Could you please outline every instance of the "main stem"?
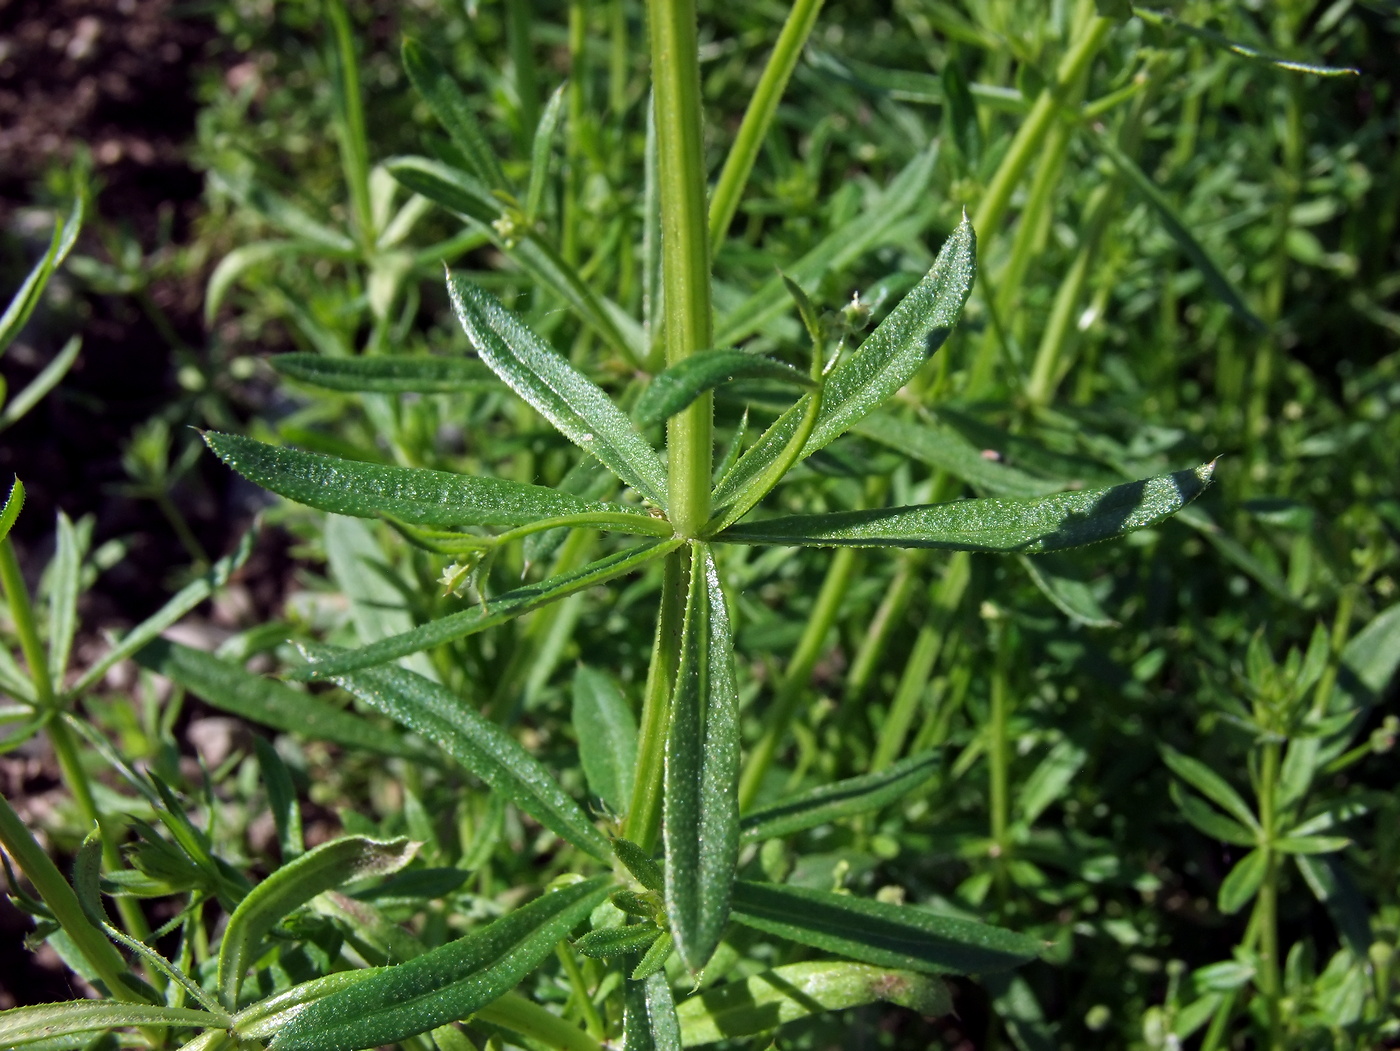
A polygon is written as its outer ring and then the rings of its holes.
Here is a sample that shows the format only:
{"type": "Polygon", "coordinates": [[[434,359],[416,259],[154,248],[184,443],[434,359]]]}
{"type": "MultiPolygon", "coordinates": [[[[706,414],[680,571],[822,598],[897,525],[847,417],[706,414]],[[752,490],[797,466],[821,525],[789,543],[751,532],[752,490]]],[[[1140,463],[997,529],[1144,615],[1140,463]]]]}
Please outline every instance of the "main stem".
{"type": "MultiPolygon", "coordinates": [[[[649,0],[650,38],[657,136],[662,243],[661,248],[666,363],[673,366],[712,344],[711,295],[695,0],[649,0]]],[[[667,443],[669,466],[669,519],[679,536],[695,537],[708,520],[712,467],[712,397],[707,393],[669,421],[667,443]]]]}

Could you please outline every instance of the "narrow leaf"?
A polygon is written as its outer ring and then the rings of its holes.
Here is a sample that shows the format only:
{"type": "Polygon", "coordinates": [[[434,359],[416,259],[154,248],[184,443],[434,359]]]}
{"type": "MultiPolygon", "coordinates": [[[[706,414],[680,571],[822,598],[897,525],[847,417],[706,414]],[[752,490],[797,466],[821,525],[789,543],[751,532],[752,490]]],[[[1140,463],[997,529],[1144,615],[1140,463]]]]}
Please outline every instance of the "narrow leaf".
{"type": "Polygon", "coordinates": [[[357,251],[354,241],[347,235],[318,221],[297,205],[241,172],[223,171],[216,170],[210,174],[212,185],[226,192],[241,204],[261,215],[274,226],[294,238],[313,243],[318,253],[347,258],[354,256],[357,251]]]}
{"type": "Polygon", "coordinates": [[[1248,306],[1240,293],[1188,227],[1175,208],[1156,184],[1127,154],[1123,153],[1107,133],[1094,133],[1095,145],[1132,184],[1157,214],[1166,231],[1201,274],[1207,286],[1241,321],[1261,332],[1269,330],[1267,324],[1248,306]]]}
{"type": "Polygon", "coordinates": [[[219,1024],[219,1017],[203,1011],[143,1004],[124,1003],[112,1000],[82,1000],[16,1008],[0,1012],[0,1047],[19,1048],[68,1035],[134,1026],[202,1028],[219,1024]]]}
{"type": "Polygon", "coordinates": [[[567,84],[560,84],[552,94],[543,110],[532,140],[531,155],[531,165],[524,210],[527,221],[533,223],[540,218],[548,176],[553,141],[562,113],[567,84]]]}
{"type": "Polygon", "coordinates": [[[1132,12],[1147,21],[1162,25],[1210,44],[1215,47],[1255,62],[1285,70],[1327,77],[1359,75],[1359,70],[1351,67],[1337,67],[1296,60],[1267,53],[1249,45],[1234,41],[1219,33],[1183,22],[1170,12],[1133,7],[1132,12]]]}
{"type": "Polygon", "coordinates": [[[718,542],[818,546],[885,546],[980,551],[1008,551],[1032,554],[1091,544],[1160,523],[1196,498],[1212,480],[1213,463],[1198,468],[1106,488],[1079,491],[1038,498],[989,498],[896,508],[781,517],[733,526],[713,538],[718,542]]]}
{"type": "Polygon", "coordinates": [[[882,771],[824,785],[745,816],[741,823],[742,839],[748,842],[784,836],[880,808],[890,804],[927,782],[942,761],[936,753],[928,752],[906,758],[882,771]]]}
{"type": "Polygon", "coordinates": [[[716,986],[681,1002],[676,1008],[685,1047],[767,1032],[791,1021],[819,1013],[848,1009],[883,1000],[914,1010],[927,1018],[952,1014],[952,998],[943,980],[912,972],[837,961],[813,961],[774,968],[747,979],[716,986]]]}
{"type": "Polygon", "coordinates": [[[733,664],[733,646],[725,600],[710,548],[699,543],[692,545],[690,586],[682,631],[681,657],[672,700],[666,747],[664,815],[665,869],[667,913],[678,950],[692,972],[699,972],[716,948],[728,920],[730,894],[738,853],[739,837],[737,795],[739,751],[738,696],[733,664]]]}
{"type": "Polygon", "coordinates": [[[0,542],[5,539],[16,521],[24,503],[25,497],[25,487],[16,475],[3,507],[0,511],[0,542]]]}
{"type": "Polygon", "coordinates": [[[421,468],[407,468],[362,462],[273,446],[241,436],[208,432],[204,440],[221,460],[250,480],[296,502],[334,513],[369,518],[388,515],[412,524],[436,526],[516,526],[564,516],[598,513],[636,518],[646,533],[656,529],[643,510],[622,505],[586,501],[552,489],[493,477],[468,476],[421,468]]]}
{"type": "Polygon", "coordinates": [[[212,706],[263,726],[308,738],[330,741],[352,749],[428,762],[433,758],[420,748],[412,746],[399,734],[329,702],[276,681],[253,673],[210,654],[162,638],[151,643],[136,655],[137,661],[146,668],[166,676],[212,706]]]}
{"type": "Polygon", "coordinates": [[[273,872],[244,897],[230,917],[218,953],[218,988],[226,1006],[236,1007],[238,990],[246,969],[258,957],[263,939],[283,918],[324,891],[338,888],[358,879],[397,872],[411,861],[420,845],[403,838],[383,842],[361,836],[347,836],[324,843],[273,872]]]}
{"type": "Polygon", "coordinates": [[[389,662],[403,656],[477,633],[586,589],[627,574],[673,551],[685,541],[673,540],[634,546],[579,568],[492,598],[488,606],[476,606],[438,619],[377,643],[316,661],[294,673],[297,678],[321,679],[389,662]]]}
{"type": "Polygon", "coordinates": [[[328,246],[322,241],[299,238],[256,242],[236,247],[222,258],[212,272],[206,285],[204,313],[205,325],[211,327],[217,318],[219,309],[231,288],[248,270],[274,259],[324,255],[328,246]]]}
{"type": "Polygon", "coordinates": [[[304,383],[330,390],[354,392],[405,393],[455,393],[499,388],[499,382],[491,371],[476,359],[435,357],[420,355],[390,355],[350,358],[329,358],[315,353],[287,353],[273,356],[267,360],[279,374],[304,383]]]}
{"type": "Polygon", "coordinates": [[[646,889],[660,892],[664,887],[664,876],[662,868],[638,845],[622,838],[615,838],[612,842],[612,849],[617,857],[632,876],[646,889]]]}
{"type": "Polygon", "coordinates": [[[75,243],[82,224],[86,207],[86,195],[80,192],[75,199],[69,215],[66,219],[57,221],[46,252],[30,271],[0,317],[0,355],[4,352],[22,329],[39,302],[52,273],[61,265],[75,243]]]}
{"type": "Polygon", "coordinates": [[[367,980],[382,972],[382,968],[371,967],[329,974],[301,983],[249,1006],[235,1015],[232,1030],[245,1040],[268,1040],[279,1032],[309,1004],[367,980]]]}
{"type": "MultiPolygon", "coordinates": [[[[803,448],[803,457],[822,449],[895,394],[946,340],[970,292],[976,272],[976,237],[966,216],[942,248],[931,270],[847,360],[838,364],[825,381],[821,413],[803,448]]],[[[782,448],[801,425],[802,411],[797,405],[782,416],[736,466],[716,490],[715,501],[720,506],[731,502],[771,457],[771,448],[782,448]]]]}
{"type": "Polygon", "coordinates": [[[1267,867],[1267,855],[1263,850],[1255,849],[1246,854],[1232,869],[1222,882],[1218,895],[1218,906],[1221,912],[1228,915],[1237,912],[1253,899],[1262,883],[1267,867]]]}
{"type": "Polygon", "coordinates": [[[664,972],[652,972],[645,980],[627,981],[624,993],[624,1034],[623,1051],[680,1051],[683,1045],[681,1032],[671,991],[664,972]]]}
{"type": "Polygon", "coordinates": [[[661,971],[674,951],[674,938],[669,931],[665,931],[649,948],[632,971],[630,976],[633,981],[642,981],[661,971]]]}
{"type": "Polygon", "coordinates": [[[386,968],[364,981],[312,1003],[271,1041],[273,1051],[353,1051],[396,1042],[467,1016],[510,990],[554,951],[555,945],[607,897],[611,877],[599,876],[551,892],[464,937],[403,964],[386,968]]]}
{"type": "Polygon", "coordinates": [[[1034,938],[965,919],[943,916],[918,906],[897,905],[814,889],[737,881],[733,894],[733,917],[740,922],[761,931],[878,966],[901,967],[927,973],[975,974],[1008,969],[1037,957],[1043,945],[1034,938]]]}
{"type": "Polygon", "coordinates": [[[1275,840],[1274,847],[1282,853],[1298,855],[1315,855],[1336,853],[1351,845],[1352,840],[1346,837],[1330,836],[1286,836],[1275,840]]]}
{"type": "Polygon", "coordinates": [[[1062,487],[1060,482],[1036,477],[987,457],[973,444],[949,427],[908,423],[886,413],[873,413],[855,428],[856,433],[879,442],[939,470],[945,471],[989,493],[1012,496],[1031,496],[1048,494],[1062,487]]]}
{"type": "Polygon", "coordinates": [[[605,862],[613,855],[608,841],[544,766],[494,722],[485,718],[442,686],[412,672],[398,668],[387,667],[333,677],[336,682],[353,695],[439,746],[459,763],[556,834],[605,862]]]}
{"type": "Polygon", "coordinates": [[[581,664],[575,671],[572,684],[572,721],[577,733],[580,759],[590,790],[607,804],[614,814],[623,815],[631,796],[637,746],[637,725],[631,709],[618,687],[606,673],[581,664]]]}
{"type": "Polygon", "coordinates": [[[1170,788],[1172,798],[1188,822],[1206,835],[1223,842],[1246,847],[1256,846],[1259,841],[1258,835],[1239,823],[1221,814],[1199,798],[1181,789],[1174,781],[1170,788]]]}
{"type": "Polygon", "coordinates": [[[1293,861],[1314,895],[1325,907],[1345,944],[1359,958],[1365,958],[1374,940],[1370,917],[1371,909],[1367,899],[1338,857],[1307,855],[1295,855],[1293,861]]]}
{"type": "Polygon", "coordinates": [[[510,187],[496,158],[475,117],[472,104],[437,57],[415,40],[406,37],[402,47],[402,59],[405,70],[412,84],[478,175],[496,190],[509,191],[510,187]]]}
{"type": "Polygon", "coordinates": [[[1253,832],[1260,833],[1260,826],[1250,808],[1239,794],[1225,779],[1201,762],[1185,755],[1164,744],[1158,747],[1164,761],[1171,771],[1218,805],[1253,832]]]}
{"type": "Polygon", "coordinates": [[[253,738],[254,749],[257,755],[261,779],[275,823],[282,861],[286,862],[298,857],[305,852],[301,814],[297,800],[295,786],[287,766],[272,744],[259,735],[253,738]]]}
{"type": "Polygon", "coordinates": [[[75,362],[82,346],[81,336],[73,336],[65,344],[58,354],[17,394],[4,404],[4,408],[0,415],[0,429],[6,428],[22,417],[50,391],[55,387],[75,362]]]}
{"type": "Polygon", "coordinates": [[[605,393],[521,323],[486,292],[460,278],[449,275],[448,288],[458,319],[484,361],[496,374],[567,437],[609,467],[622,480],[661,507],[666,505],[666,471],[655,451],[605,393]]]}
{"type": "Polygon", "coordinates": [[[1089,627],[1110,627],[1118,624],[1107,612],[1094,594],[1088,582],[1071,565],[1052,556],[1029,557],[1021,554],[1018,559],[1035,584],[1054,606],[1074,622],[1089,627]]]}
{"type": "Polygon", "coordinates": [[[642,427],[657,423],[683,410],[704,392],[736,379],[767,379],[791,383],[810,388],[814,383],[807,375],[787,364],[774,359],[738,350],[711,350],[695,354],[657,374],[643,393],[632,415],[642,427]]]}
{"type": "Polygon", "coordinates": [[[1016,808],[1018,818],[1028,826],[1033,825],[1043,812],[1064,794],[1067,787],[1086,762],[1087,750],[1073,741],[1065,738],[1054,745],[1023,784],[1017,795],[1016,808]]]}
{"type": "Polygon", "coordinates": [[[77,623],[77,602],[79,597],[81,564],[84,552],[76,530],[68,516],[60,511],[57,516],[56,535],[56,551],[49,569],[48,594],[49,610],[49,676],[52,683],[60,685],[66,672],[77,623]]]}
{"type": "Polygon", "coordinates": [[[503,211],[503,202],[492,196],[489,186],[472,175],[440,162],[417,156],[392,157],[384,163],[385,168],[398,182],[409,190],[453,212],[485,225],[490,234],[490,224],[500,217],[503,211]]]}
{"type": "Polygon", "coordinates": [[[576,950],[583,955],[592,958],[603,958],[646,951],[663,932],[653,924],[642,923],[618,927],[595,929],[573,942],[576,950]]]}

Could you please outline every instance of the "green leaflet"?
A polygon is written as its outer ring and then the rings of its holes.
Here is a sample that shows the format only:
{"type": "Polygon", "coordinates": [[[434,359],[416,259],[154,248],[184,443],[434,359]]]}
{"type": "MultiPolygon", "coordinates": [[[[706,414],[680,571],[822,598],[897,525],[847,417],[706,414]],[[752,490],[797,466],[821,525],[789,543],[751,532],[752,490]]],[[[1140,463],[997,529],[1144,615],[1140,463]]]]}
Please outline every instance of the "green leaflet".
{"type": "Polygon", "coordinates": [[[497,724],[488,720],[442,686],[412,672],[393,666],[333,677],[335,682],[358,698],[438,745],[467,769],[559,836],[606,862],[612,858],[609,842],[568,794],[564,792],[547,769],[497,724]]]}
{"type": "Polygon", "coordinates": [[[680,660],[671,705],[665,755],[664,825],[666,906],[677,949],[692,972],[699,972],[716,948],[728,920],[730,891],[738,855],[739,833],[737,799],[739,752],[738,695],[733,666],[733,645],[723,591],[709,546],[692,544],[689,592],[682,631],[680,660]]]}
{"type": "Polygon", "coordinates": [[[503,204],[491,195],[490,188],[472,175],[440,162],[417,156],[400,156],[384,161],[384,168],[405,188],[435,202],[445,208],[487,226],[501,216],[503,204]]]}
{"type": "MultiPolygon", "coordinates": [[[[931,270],[847,360],[842,361],[825,380],[820,415],[801,452],[803,457],[820,450],[894,395],[945,342],[972,288],[976,270],[976,236],[966,216],[943,246],[931,270]]],[[[717,487],[713,498],[717,507],[732,503],[779,453],[801,426],[803,409],[800,404],[788,410],[741,459],[717,487]]]]}
{"type": "Polygon", "coordinates": [[[1057,481],[1038,478],[1017,469],[984,457],[977,447],[949,427],[909,423],[885,413],[874,413],[865,419],[854,429],[857,434],[870,438],[937,469],[945,471],[987,492],[1000,495],[1019,496],[1042,495],[1056,491],[1062,486],[1057,481]]]}
{"type": "Polygon", "coordinates": [[[733,886],[732,914],[736,920],[757,930],[874,965],[906,968],[926,973],[974,974],[1009,969],[1034,958],[1042,950],[1042,942],[1028,936],[965,919],[943,916],[921,907],[891,904],[837,893],[790,886],[740,881],[733,886]]]}
{"type": "Polygon", "coordinates": [[[412,524],[435,526],[518,526],[566,516],[603,514],[610,524],[626,527],[628,518],[635,518],[644,533],[656,533],[656,525],[642,509],[615,504],[586,501],[549,488],[492,477],[478,477],[420,468],[407,468],[355,461],[273,446],[240,436],[211,432],[204,436],[209,447],[226,463],[248,479],[291,500],[332,513],[368,518],[387,515],[412,524]]]}
{"type": "Polygon", "coordinates": [[[272,356],[268,361],[279,374],[304,383],[331,390],[350,392],[413,393],[451,393],[499,388],[499,381],[482,363],[474,359],[435,357],[420,355],[386,355],[370,357],[330,358],[314,353],[289,353],[272,356]]]}
{"type": "Polygon", "coordinates": [[[380,664],[482,631],[583,590],[631,572],[673,551],[685,541],[672,539],[666,541],[646,543],[623,550],[579,568],[492,598],[489,605],[480,605],[448,615],[408,631],[367,646],[315,661],[291,674],[297,678],[320,679],[380,664]]]}
{"type": "Polygon", "coordinates": [[[659,456],[607,395],[484,291],[461,278],[449,275],[448,290],[459,321],[487,365],[511,388],[552,423],[564,435],[609,467],[620,479],[658,505],[666,507],[666,472],[659,456]]]}
{"type": "Polygon", "coordinates": [[[610,676],[602,671],[581,664],[575,671],[572,684],[572,722],[577,733],[579,756],[589,787],[615,814],[624,815],[631,797],[637,746],[637,723],[628,702],[610,676]]]}
{"type": "Polygon", "coordinates": [[[607,897],[611,877],[599,876],[551,892],[449,944],[400,965],[388,967],[364,981],[317,1001],[296,1016],[273,1040],[269,1048],[278,1051],[356,1051],[398,1041],[465,1017],[507,992],[554,951],[554,946],[607,897]]]}
{"type": "Polygon", "coordinates": [[[713,538],[719,542],[821,546],[885,546],[980,551],[1009,551],[1034,554],[1098,542],[1159,523],[1195,499],[1210,484],[1214,463],[1190,470],[1114,486],[1035,498],[990,498],[905,507],[782,517],[733,526],[713,538]]]}
{"type": "Polygon", "coordinates": [[[882,771],[824,785],[746,815],[741,822],[742,840],[749,842],[788,835],[888,805],[926,782],[933,774],[941,761],[937,753],[927,752],[904,759],[882,771]]]}
{"type": "Polygon", "coordinates": [[[475,117],[471,103],[436,56],[412,38],[405,38],[402,47],[402,62],[410,81],[478,176],[495,189],[509,192],[511,188],[475,117]]]}
{"type": "Polygon", "coordinates": [[[890,1002],[913,1010],[928,1018],[952,1013],[952,998],[943,980],[912,972],[839,961],[813,961],[778,967],[743,980],[716,986],[682,1001],[676,1008],[685,1047],[767,1032],[785,1023],[817,1013],[847,1009],[878,1001],[890,1002]]]}
{"type": "Polygon", "coordinates": [[[163,639],[155,639],[135,656],[140,665],[166,676],[215,707],[261,725],[310,738],[331,741],[353,749],[365,749],[375,754],[410,758],[421,763],[434,761],[422,748],[411,746],[399,733],[277,681],[253,673],[210,654],[163,639]]]}
{"type": "Polygon", "coordinates": [[[667,368],[655,376],[638,401],[632,416],[642,426],[658,423],[680,412],[703,393],[729,381],[742,378],[778,380],[806,387],[814,386],[809,376],[783,362],[738,350],[711,350],[695,354],[667,368]]]}
{"type": "Polygon", "coordinates": [[[264,263],[284,257],[324,255],[327,246],[321,241],[304,239],[253,242],[235,248],[222,258],[211,274],[207,283],[204,316],[206,325],[212,327],[217,318],[220,307],[229,290],[245,272],[264,263]]]}
{"type": "Polygon", "coordinates": [[[20,479],[16,476],[4,505],[0,510],[0,542],[5,539],[16,521],[24,503],[25,497],[25,488],[20,479]]]}
{"type": "Polygon", "coordinates": [[[143,1004],[124,1003],[112,1000],[81,1000],[16,1008],[0,1013],[0,1047],[19,1048],[71,1034],[91,1032],[126,1026],[181,1027],[206,1027],[219,1024],[217,1016],[203,1011],[143,1004]]]}
{"type": "Polygon", "coordinates": [[[323,844],[277,869],[245,896],[230,917],[220,947],[218,962],[218,988],[226,1007],[235,1008],[240,984],[247,968],[257,957],[264,938],[280,920],[319,894],[364,877],[394,873],[410,863],[420,845],[403,838],[383,842],[360,836],[346,836],[323,844]]]}
{"type": "Polygon", "coordinates": [[[681,1030],[673,997],[664,972],[655,971],[642,980],[627,981],[624,993],[624,1036],[623,1051],[680,1051],[683,1045],[681,1030]]]}

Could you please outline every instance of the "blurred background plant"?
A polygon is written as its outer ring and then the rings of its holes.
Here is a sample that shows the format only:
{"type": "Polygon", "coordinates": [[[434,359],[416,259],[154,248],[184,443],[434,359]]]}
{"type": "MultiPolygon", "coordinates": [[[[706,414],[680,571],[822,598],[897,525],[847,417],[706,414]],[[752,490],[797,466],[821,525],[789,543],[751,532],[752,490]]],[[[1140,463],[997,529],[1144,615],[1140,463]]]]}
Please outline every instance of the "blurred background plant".
{"type": "MultiPolygon", "coordinates": [[[[714,212],[716,341],[802,362],[803,327],[775,266],[803,288],[834,336],[858,299],[877,321],[926,270],[965,207],[980,236],[979,280],[955,336],[886,413],[808,461],[769,503],[810,511],[1112,483],[1223,456],[1217,487],[1175,520],[1113,548],[1021,562],[911,551],[894,560],[847,552],[724,549],[723,575],[735,585],[748,802],[882,768],[933,747],[945,761],[925,787],[875,815],[767,844],[753,862],[771,879],[962,909],[1053,943],[1044,960],[999,983],[959,987],[958,1018],[929,1023],[880,1005],[784,1028],[783,1044],[926,1047],[936,1038],[987,1046],[1381,1047],[1396,1041],[1400,860],[1393,757],[1400,511],[1396,480],[1400,312],[1400,15],[1386,2],[1129,5],[832,1],[793,7],[815,19],[742,196],[714,212]]],[[[462,394],[318,392],[267,367],[274,354],[462,356],[468,344],[446,313],[442,263],[497,294],[584,370],[626,398],[655,367],[656,334],[640,325],[659,287],[649,265],[644,11],[641,4],[504,1],[448,10],[429,5],[213,3],[179,25],[202,27],[180,61],[199,98],[180,147],[204,182],[166,178],[170,199],[143,203],[129,192],[133,148],[112,162],[99,129],[84,127],[96,174],[83,236],[63,272],[87,346],[67,381],[0,437],[0,457],[32,490],[13,539],[29,587],[84,626],[35,629],[50,652],[72,630],[68,699],[127,765],[143,759],[179,797],[149,796],[81,736],[72,746],[98,809],[147,821],[128,834],[148,916],[123,921],[181,930],[192,962],[211,958],[199,911],[289,854],[287,791],[301,798],[308,845],[340,832],[424,842],[409,874],[439,884],[379,903],[428,945],[558,871],[553,846],[512,808],[417,755],[384,758],[350,729],[318,735],[273,713],[306,696],[269,683],[255,706],[209,669],[283,667],[288,637],[364,644],[456,607],[437,582],[447,563],[381,527],[280,504],[233,585],[182,622],[181,641],[222,660],[164,657],[165,680],[127,666],[72,689],[107,651],[98,630],[141,622],[177,586],[220,579],[208,559],[230,549],[263,498],[193,456],[192,423],[369,461],[444,468],[588,490],[564,441],[491,384],[462,394]],[[125,407],[96,381],[135,346],[146,390],[125,407]],[[82,480],[43,469],[46,447],[110,464],[82,480]],[[467,124],[432,96],[437,62],[473,103],[467,124]],[[214,724],[231,707],[273,732],[214,724]],[[84,444],[86,420],[101,420],[104,448],[84,444]],[[113,509],[135,495],[154,513],[113,509]]],[[[635,703],[652,633],[641,618],[659,581],[645,576],[605,598],[583,593],[508,627],[438,650],[415,665],[482,706],[582,795],[573,725],[576,665],[621,675],[612,687],[635,703]]],[[[700,7],[708,166],[716,179],[788,9],[760,3],[700,7]]],[[[57,854],[76,851],[90,825],[82,801],[25,812],[57,854]]],[[[716,393],[720,447],[745,425],[744,404],[785,406],[784,393],[754,380],[716,393]]],[[[313,970],[336,958],[347,923],[317,912],[295,920],[313,970]]],[[[23,811],[54,772],[16,740],[5,793],[23,811]]],[[[7,194],[65,213],[79,193],[69,178],[36,170],[7,194]]],[[[63,355],[13,352],[1,363],[13,394],[63,355]]],[[[578,960],[530,981],[536,1002],[568,1001],[578,960]]],[[[586,562],[582,541],[531,550],[535,561],[586,562]]],[[[507,554],[489,579],[506,591],[526,567],[507,554]]],[[[99,65],[118,19],[80,60],[99,65]]]]}

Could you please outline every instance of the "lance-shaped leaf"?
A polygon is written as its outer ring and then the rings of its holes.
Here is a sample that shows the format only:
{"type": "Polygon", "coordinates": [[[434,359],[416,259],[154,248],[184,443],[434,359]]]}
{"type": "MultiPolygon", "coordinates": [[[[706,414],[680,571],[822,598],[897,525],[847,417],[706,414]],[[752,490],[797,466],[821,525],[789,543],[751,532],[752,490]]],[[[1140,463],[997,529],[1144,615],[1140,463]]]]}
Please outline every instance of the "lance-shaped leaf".
{"type": "Polygon", "coordinates": [[[713,539],[724,542],[816,546],[882,546],[979,551],[1007,551],[1031,554],[1091,544],[1160,523],[1196,498],[1210,484],[1214,463],[1194,469],[1109,487],[1036,498],[990,498],[894,508],[782,517],[732,526],[713,539]]]}
{"type": "Polygon", "coordinates": [[[814,386],[811,378],[786,363],[763,356],[730,349],[705,351],[693,355],[658,373],[643,393],[632,415],[643,426],[659,422],[683,410],[704,392],[736,379],[768,379],[809,387],[814,386]]]}
{"type": "Polygon", "coordinates": [[[311,1004],[276,1036],[269,1047],[277,1051],[356,1051],[399,1041],[467,1016],[509,991],[554,951],[556,944],[607,897],[611,877],[600,876],[549,892],[529,904],[449,944],[400,965],[388,967],[368,979],[311,1004]]]}
{"type": "Polygon", "coordinates": [[[449,276],[448,289],[457,317],[482,358],[497,375],[568,438],[602,462],[623,481],[662,507],[666,504],[666,471],[658,456],[627,417],[604,392],[519,321],[485,291],[456,276],[449,276]]]}
{"type": "Polygon", "coordinates": [[[478,176],[495,189],[509,191],[510,187],[492,150],[476,119],[471,103],[438,58],[415,40],[406,37],[402,47],[402,61],[410,81],[478,176]]]}
{"type": "Polygon", "coordinates": [[[356,970],[336,972],[301,983],[249,1006],[235,1015],[232,1030],[245,1040],[268,1040],[278,1033],[309,1004],[360,983],[382,972],[382,968],[370,967],[356,970]]]}
{"type": "MultiPolygon", "coordinates": [[[[842,361],[825,380],[821,413],[803,448],[802,457],[820,450],[890,398],[913,377],[919,368],[945,342],[970,292],[976,272],[976,237],[966,216],[942,248],[931,270],[847,360],[842,361]]],[[[730,504],[800,429],[802,407],[795,406],[778,419],[718,486],[714,498],[716,505],[730,504]]]]}
{"type": "Polygon", "coordinates": [[[408,468],[355,461],[269,445],[241,436],[210,432],[204,436],[209,447],[226,463],[248,479],[294,501],[329,512],[359,517],[390,516],[411,524],[435,526],[518,526],[558,517],[601,514],[604,521],[625,527],[633,519],[643,533],[656,534],[656,523],[642,510],[624,505],[587,501],[549,488],[492,477],[469,476],[421,468],[408,468]]]}
{"type": "Polygon", "coordinates": [[[951,474],[992,494],[1014,496],[1044,495],[1062,487],[1059,483],[1037,477],[987,457],[973,444],[949,427],[910,423],[884,413],[876,413],[863,420],[855,430],[862,436],[871,438],[908,456],[951,474]]]}
{"type": "Polygon", "coordinates": [[[361,700],[432,741],[495,790],[563,838],[604,861],[611,861],[612,851],[608,840],[590,821],[578,804],[560,787],[548,770],[497,724],[487,719],[439,684],[402,668],[388,667],[334,677],[334,681],[361,700]]]}
{"type": "MultiPolygon", "coordinates": [[[[7,1048],[23,1048],[32,1044],[52,1046],[63,1037],[123,1027],[215,1027],[226,1023],[228,1019],[203,1011],[144,1004],[124,1003],[112,1000],[82,1000],[16,1008],[0,1013],[0,1046],[7,1048]]],[[[86,1046],[87,1041],[73,1041],[59,1046],[72,1047],[86,1046]]]]}
{"type": "Polygon", "coordinates": [[[238,989],[247,967],[257,958],[263,939],[280,920],[324,891],[334,889],[361,878],[394,873],[409,863],[420,845],[403,838],[383,842],[360,836],[346,836],[323,844],[273,872],[244,897],[229,919],[220,947],[218,962],[218,986],[225,1005],[236,1007],[238,989]]]}
{"type": "Polygon", "coordinates": [[[692,546],[690,587],[682,632],[681,657],[672,700],[666,748],[664,825],[666,902],[669,921],[681,956],[693,972],[703,967],[718,944],[727,920],[739,840],[737,789],[739,755],[738,698],[733,662],[733,646],[726,606],[712,554],[706,544],[692,546]]]}
{"type": "Polygon", "coordinates": [[[663,542],[642,544],[616,553],[576,569],[492,598],[489,605],[479,605],[438,619],[410,630],[358,649],[342,652],[311,663],[292,674],[300,678],[320,679],[386,663],[407,655],[480,632],[580,591],[629,573],[675,550],[685,541],[674,539],[663,542]]]}
{"type": "Polygon", "coordinates": [[[932,776],[941,760],[937,753],[928,752],[906,758],[885,770],[824,785],[746,815],[741,822],[742,839],[747,842],[779,837],[880,808],[893,802],[924,783],[932,776]]]}
{"type": "Polygon", "coordinates": [[[898,905],[809,888],[737,881],[733,890],[733,918],[760,931],[878,966],[900,967],[927,973],[975,974],[1010,969],[1034,958],[1042,950],[1042,943],[1031,937],[970,920],[945,916],[917,906],[898,905]]]}
{"type": "Polygon", "coordinates": [[[397,732],[278,681],[257,675],[214,655],[163,639],[156,639],[136,654],[137,663],[174,681],[210,705],[263,726],[378,754],[409,758],[421,763],[434,761],[424,748],[414,746],[397,732]]]}
{"type": "Polygon", "coordinates": [[[671,990],[664,973],[655,970],[643,980],[627,981],[624,992],[624,1034],[623,1051],[679,1051],[684,1046],[677,1012],[671,990]]]}
{"type": "Polygon", "coordinates": [[[894,1003],[931,1018],[952,1013],[952,998],[943,980],[912,972],[839,961],[812,961],[774,968],[743,980],[716,986],[681,1002],[676,1008],[685,1047],[766,1032],[786,1023],[818,1013],[852,1008],[879,1001],[894,1003]]]}
{"type": "Polygon", "coordinates": [[[574,675],[572,686],[572,721],[578,736],[579,757],[590,789],[616,814],[624,814],[631,796],[637,747],[637,724],[628,702],[612,679],[603,671],[580,664],[574,675]]]}
{"type": "Polygon", "coordinates": [[[420,355],[390,355],[348,358],[329,358],[315,353],[290,353],[273,356],[267,360],[279,374],[304,383],[331,390],[351,392],[406,393],[450,393],[500,388],[499,382],[491,371],[476,359],[435,357],[420,355]]]}
{"type": "Polygon", "coordinates": [[[6,500],[0,511],[0,542],[5,539],[16,521],[25,501],[25,487],[16,475],[6,500]]]}

